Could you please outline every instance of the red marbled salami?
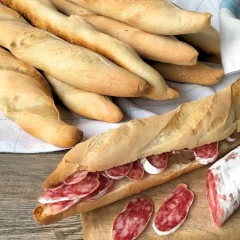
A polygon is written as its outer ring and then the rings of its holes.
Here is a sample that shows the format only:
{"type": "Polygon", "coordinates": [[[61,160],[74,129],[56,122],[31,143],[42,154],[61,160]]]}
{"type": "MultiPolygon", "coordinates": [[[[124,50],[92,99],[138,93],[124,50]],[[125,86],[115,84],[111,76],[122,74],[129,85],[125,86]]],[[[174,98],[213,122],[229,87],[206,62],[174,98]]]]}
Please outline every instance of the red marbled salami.
{"type": "Polygon", "coordinates": [[[88,176],[78,183],[70,185],[64,185],[56,190],[46,190],[38,199],[39,202],[44,204],[49,203],[56,203],[56,202],[72,200],[77,199],[81,199],[87,196],[97,189],[100,183],[98,179],[100,174],[96,173],[88,173],[88,176]]]}
{"type": "Polygon", "coordinates": [[[88,172],[86,171],[78,171],[74,173],[65,179],[64,183],[67,185],[70,185],[75,184],[79,182],[85,178],[88,174],[88,172]]]}
{"type": "Polygon", "coordinates": [[[127,163],[129,164],[126,164],[116,167],[110,169],[106,171],[105,172],[107,176],[113,179],[119,179],[123,178],[127,175],[130,170],[132,166],[132,163],[127,163]]]}
{"type": "Polygon", "coordinates": [[[147,225],[151,217],[153,210],[153,203],[147,198],[142,198],[137,198],[129,202],[123,211],[118,215],[113,224],[112,235],[112,239],[115,240],[131,240],[135,239],[143,232],[147,225]]]}
{"type": "Polygon", "coordinates": [[[49,209],[50,208],[52,215],[55,215],[68,209],[73,206],[76,202],[75,200],[67,200],[69,201],[64,201],[53,203],[48,204],[49,209]]]}
{"type": "Polygon", "coordinates": [[[232,133],[226,140],[229,142],[233,142],[240,138],[240,132],[236,132],[236,131],[232,133]]]}
{"type": "Polygon", "coordinates": [[[157,155],[153,155],[146,158],[141,159],[141,163],[145,171],[150,174],[158,174],[162,172],[166,169],[167,165],[168,165],[169,159],[171,156],[171,154],[167,152],[166,153],[162,153],[157,155]]]}
{"type": "Polygon", "coordinates": [[[153,227],[155,231],[158,235],[167,235],[175,231],[182,225],[188,214],[189,210],[194,198],[194,193],[189,190],[185,184],[179,184],[176,189],[172,192],[171,196],[163,203],[157,213],[155,218],[153,222],[153,227]]]}
{"type": "Polygon", "coordinates": [[[216,160],[218,156],[218,142],[214,142],[214,143],[207,144],[193,149],[194,155],[195,155],[195,159],[202,164],[207,164],[212,162],[216,160]]]}
{"type": "Polygon", "coordinates": [[[127,178],[131,180],[136,180],[141,179],[144,175],[144,170],[142,166],[142,165],[138,159],[137,161],[133,162],[132,166],[130,170],[127,175],[127,178]]]}
{"type": "Polygon", "coordinates": [[[214,223],[220,228],[226,220],[240,205],[240,147],[238,147],[224,157],[218,161],[207,170],[206,179],[206,183],[207,197],[209,205],[212,215],[214,223]]]}
{"type": "Polygon", "coordinates": [[[99,178],[100,184],[96,190],[90,194],[85,198],[82,200],[92,201],[97,199],[103,196],[110,190],[114,183],[114,180],[101,174],[100,173],[99,178]]]}

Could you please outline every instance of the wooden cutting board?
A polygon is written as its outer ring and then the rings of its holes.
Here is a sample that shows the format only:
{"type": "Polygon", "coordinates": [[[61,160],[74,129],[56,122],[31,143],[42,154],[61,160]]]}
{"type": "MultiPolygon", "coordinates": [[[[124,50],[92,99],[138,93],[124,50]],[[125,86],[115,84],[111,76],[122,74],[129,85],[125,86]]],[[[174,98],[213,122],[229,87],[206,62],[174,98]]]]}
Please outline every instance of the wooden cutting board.
{"type": "Polygon", "coordinates": [[[225,223],[222,228],[217,228],[214,224],[212,220],[206,197],[205,176],[206,171],[209,166],[196,170],[164,184],[155,187],[126,199],[119,201],[107,206],[81,215],[83,227],[84,237],[85,240],[111,240],[111,231],[113,222],[116,217],[124,208],[130,200],[138,196],[142,196],[149,197],[154,203],[154,213],[147,227],[143,233],[137,240],[151,240],[155,239],[170,240],[223,240],[240,240],[240,209],[237,210],[225,223]],[[173,234],[166,236],[160,236],[155,233],[152,226],[153,217],[164,200],[169,196],[171,192],[179,183],[183,183],[187,184],[189,189],[193,191],[195,195],[194,201],[190,209],[189,215],[183,225],[173,234]]]}

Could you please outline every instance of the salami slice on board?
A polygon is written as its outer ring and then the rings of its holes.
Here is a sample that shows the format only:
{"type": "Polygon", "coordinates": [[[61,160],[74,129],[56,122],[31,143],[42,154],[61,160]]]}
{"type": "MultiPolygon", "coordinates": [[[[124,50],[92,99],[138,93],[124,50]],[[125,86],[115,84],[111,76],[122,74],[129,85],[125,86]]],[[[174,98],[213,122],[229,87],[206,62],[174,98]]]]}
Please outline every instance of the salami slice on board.
{"type": "Polygon", "coordinates": [[[113,224],[112,235],[112,239],[115,240],[131,240],[135,239],[143,232],[147,225],[151,217],[153,210],[153,203],[147,198],[142,198],[137,198],[129,202],[123,211],[118,215],[113,224]]]}
{"type": "Polygon", "coordinates": [[[207,197],[209,205],[212,215],[214,223],[220,228],[226,220],[240,205],[240,146],[232,151],[224,157],[218,161],[207,170],[206,179],[206,183],[207,197]]]}
{"type": "Polygon", "coordinates": [[[166,168],[170,157],[170,153],[161,153],[161,154],[149,156],[149,157],[141,159],[141,163],[145,171],[150,174],[158,174],[163,172],[166,168]]]}
{"type": "Polygon", "coordinates": [[[44,204],[49,203],[53,203],[77,199],[81,199],[85,197],[97,189],[100,183],[98,179],[100,174],[96,173],[88,173],[88,176],[78,183],[70,185],[63,185],[63,187],[59,188],[56,190],[46,190],[38,199],[39,202],[44,204]]]}
{"type": "Polygon", "coordinates": [[[82,200],[85,200],[90,201],[95,200],[103,196],[110,190],[114,183],[114,180],[110,178],[100,174],[99,177],[100,184],[96,190],[90,194],[85,198],[82,200]]]}
{"type": "Polygon", "coordinates": [[[158,235],[167,235],[174,232],[175,231],[182,225],[188,214],[189,210],[194,198],[194,193],[189,190],[185,184],[179,184],[176,189],[172,192],[171,196],[164,202],[158,211],[155,218],[153,222],[153,227],[155,231],[158,235]]]}
{"type": "Polygon", "coordinates": [[[119,179],[123,178],[127,175],[130,170],[132,166],[132,163],[127,163],[129,164],[124,164],[124,165],[112,168],[106,171],[105,172],[107,176],[113,179],[119,179]]]}
{"type": "Polygon", "coordinates": [[[202,164],[207,164],[212,162],[216,160],[218,156],[218,142],[214,142],[214,143],[207,144],[193,149],[193,150],[196,160],[202,164]]]}
{"type": "Polygon", "coordinates": [[[132,166],[130,170],[127,175],[127,178],[131,180],[137,180],[141,179],[144,175],[144,170],[142,166],[142,165],[138,159],[137,161],[133,162],[132,166]]]}
{"type": "Polygon", "coordinates": [[[74,173],[65,179],[64,183],[67,185],[70,185],[75,184],[79,182],[85,178],[88,174],[88,172],[86,171],[78,171],[74,173]]]}

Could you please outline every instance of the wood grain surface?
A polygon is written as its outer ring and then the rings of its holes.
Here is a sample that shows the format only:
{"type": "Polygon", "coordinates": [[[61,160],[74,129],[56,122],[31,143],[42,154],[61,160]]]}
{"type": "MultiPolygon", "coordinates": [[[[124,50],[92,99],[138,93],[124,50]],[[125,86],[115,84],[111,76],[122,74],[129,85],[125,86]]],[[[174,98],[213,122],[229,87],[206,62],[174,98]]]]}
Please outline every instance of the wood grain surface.
{"type": "Polygon", "coordinates": [[[59,152],[61,153],[41,154],[33,154],[29,155],[23,154],[0,154],[0,240],[79,240],[83,239],[80,217],[76,216],[71,217],[52,225],[46,226],[40,226],[36,224],[32,216],[32,211],[37,204],[36,200],[42,191],[41,186],[44,180],[56,167],[65,152],[59,152]]]}
{"type": "Polygon", "coordinates": [[[153,217],[142,235],[137,240],[152,240],[156,239],[167,240],[240,240],[240,209],[237,210],[227,221],[222,228],[217,228],[214,224],[212,220],[206,197],[205,178],[205,174],[207,167],[196,170],[164,184],[153,188],[130,198],[124,199],[118,202],[82,215],[82,220],[84,232],[84,240],[111,240],[111,232],[112,224],[117,215],[121,212],[130,200],[137,196],[142,196],[149,197],[154,203],[154,216],[160,206],[169,195],[174,188],[180,183],[185,183],[195,194],[195,198],[187,218],[183,225],[173,234],[166,236],[158,236],[153,230],[152,225],[153,217]]]}

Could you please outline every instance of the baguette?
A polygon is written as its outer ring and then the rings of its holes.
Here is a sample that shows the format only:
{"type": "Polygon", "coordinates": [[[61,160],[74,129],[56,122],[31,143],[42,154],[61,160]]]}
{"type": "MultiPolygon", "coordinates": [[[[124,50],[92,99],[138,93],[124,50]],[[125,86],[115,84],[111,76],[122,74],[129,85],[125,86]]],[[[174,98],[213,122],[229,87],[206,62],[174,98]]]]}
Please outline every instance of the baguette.
{"type": "MultiPolygon", "coordinates": [[[[240,143],[239,139],[235,142],[229,142],[225,140],[235,131],[240,131],[240,79],[233,84],[216,94],[195,101],[183,104],[176,109],[165,114],[144,119],[137,119],[124,124],[118,128],[106,132],[77,145],[66,154],[57,168],[45,181],[43,185],[44,188],[50,188],[62,182],[70,175],[79,170],[86,170],[90,172],[102,171],[153,155],[163,153],[184,149],[191,149],[215,142],[219,142],[219,157],[225,154],[240,143]]],[[[41,224],[48,224],[62,219],[72,215],[92,210],[145,190],[149,188],[165,182],[177,177],[185,173],[204,166],[196,160],[180,157],[177,153],[170,162],[166,170],[160,174],[154,175],[145,175],[141,180],[131,181],[124,179],[117,181],[112,189],[105,195],[96,200],[90,201],[80,201],[67,210],[52,216],[50,209],[46,204],[42,204],[38,205],[34,212],[34,216],[37,222],[41,224]]]]}
{"type": "Polygon", "coordinates": [[[59,80],[84,90],[105,95],[132,97],[142,96],[148,86],[147,82],[138,76],[118,66],[102,56],[96,53],[82,47],[73,45],[43,30],[33,27],[21,18],[21,16],[16,12],[1,4],[0,7],[0,27],[1,31],[0,38],[0,44],[9,50],[19,59],[49,74],[59,80]]]}
{"type": "Polygon", "coordinates": [[[170,64],[156,62],[152,64],[153,68],[154,68],[158,71],[167,79],[173,81],[187,83],[191,83],[203,85],[213,85],[219,83],[222,78],[225,72],[221,69],[216,69],[203,64],[198,62],[195,66],[181,66],[170,64]]]}
{"type": "Polygon", "coordinates": [[[48,30],[53,33],[72,43],[86,47],[107,57],[126,69],[146,80],[151,85],[145,92],[144,96],[148,98],[156,100],[178,98],[178,93],[174,90],[169,88],[160,74],[142,60],[138,55],[134,49],[124,43],[97,30],[90,24],[86,22],[79,16],[74,16],[67,17],[61,13],[54,7],[49,0],[37,0],[33,1],[17,0],[1,0],[1,2],[6,4],[16,10],[30,21],[34,25],[43,29],[48,30]]]}
{"type": "Polygon", "coordinates": [[[32,67],[22,62],[15,58],[8,52],[0,48],[0,110],[3,112],[5,116],[13,120],[24,130],[33,136],[56,146],[65,148],[72,147],[82,140],[82,132],[77,128],[69,125],[63,122],[57,109],[54,104],[50,88],[45,79],[32,67]]]}
{"type": "Polygon", "coordinates": [[[195,65],[197,61],[198,52],[194,48],[172,36],[164,36],[152,34],[146,32],[141,30],[119,21],[103,16],[98,15],[87,10],[83,8],[76,4],[66,0],[50,0],[57,8],[61,12],[62,12],[68,16],[75,15],[79,15],[86,21],[91,24],[97,29],[102,32],[111,36],[125,43],[134,48],[141,57],[156,61],[170,63],[180,65],[195,65]]]}
{"type": "Polygon", "coordinates": [[[50,84],[53,91],[67,108],[73,112],[79,115],[87,118],[94,119],[107,122],[113,122],[113,123],[121,121],[123,117],[121,110],[108,98],[98,94],[87,92],[57,80],[48,74],[44,72],[44,76],[50,84]]]}
{"type": "Polygon", "coordinates": [[[187,34],[178,36],[179,38],[180,39],[191,45],[196,48],[208,54],[211,54],[217,57],[221,58],[220,41],[220,37],[219,33],[214,27],[210,26],[209,27],[198,33],[192,34],[187,34]]]}
{"type": "Polygon", "coordinates": [[[182,9],[177,6],[168,0],[140,0],[136,1],[122,0],[109,0],[106,5],[106,1],[88,0],[72,0],[70,1],[76,3],[85,8],[96,13],[121,21],[150,33],[165,35],[175,35],[199,32],[204,29],[210,26],[210,20],[212,15],[208,13],[202,13],[194,12],[182,9]]]}

